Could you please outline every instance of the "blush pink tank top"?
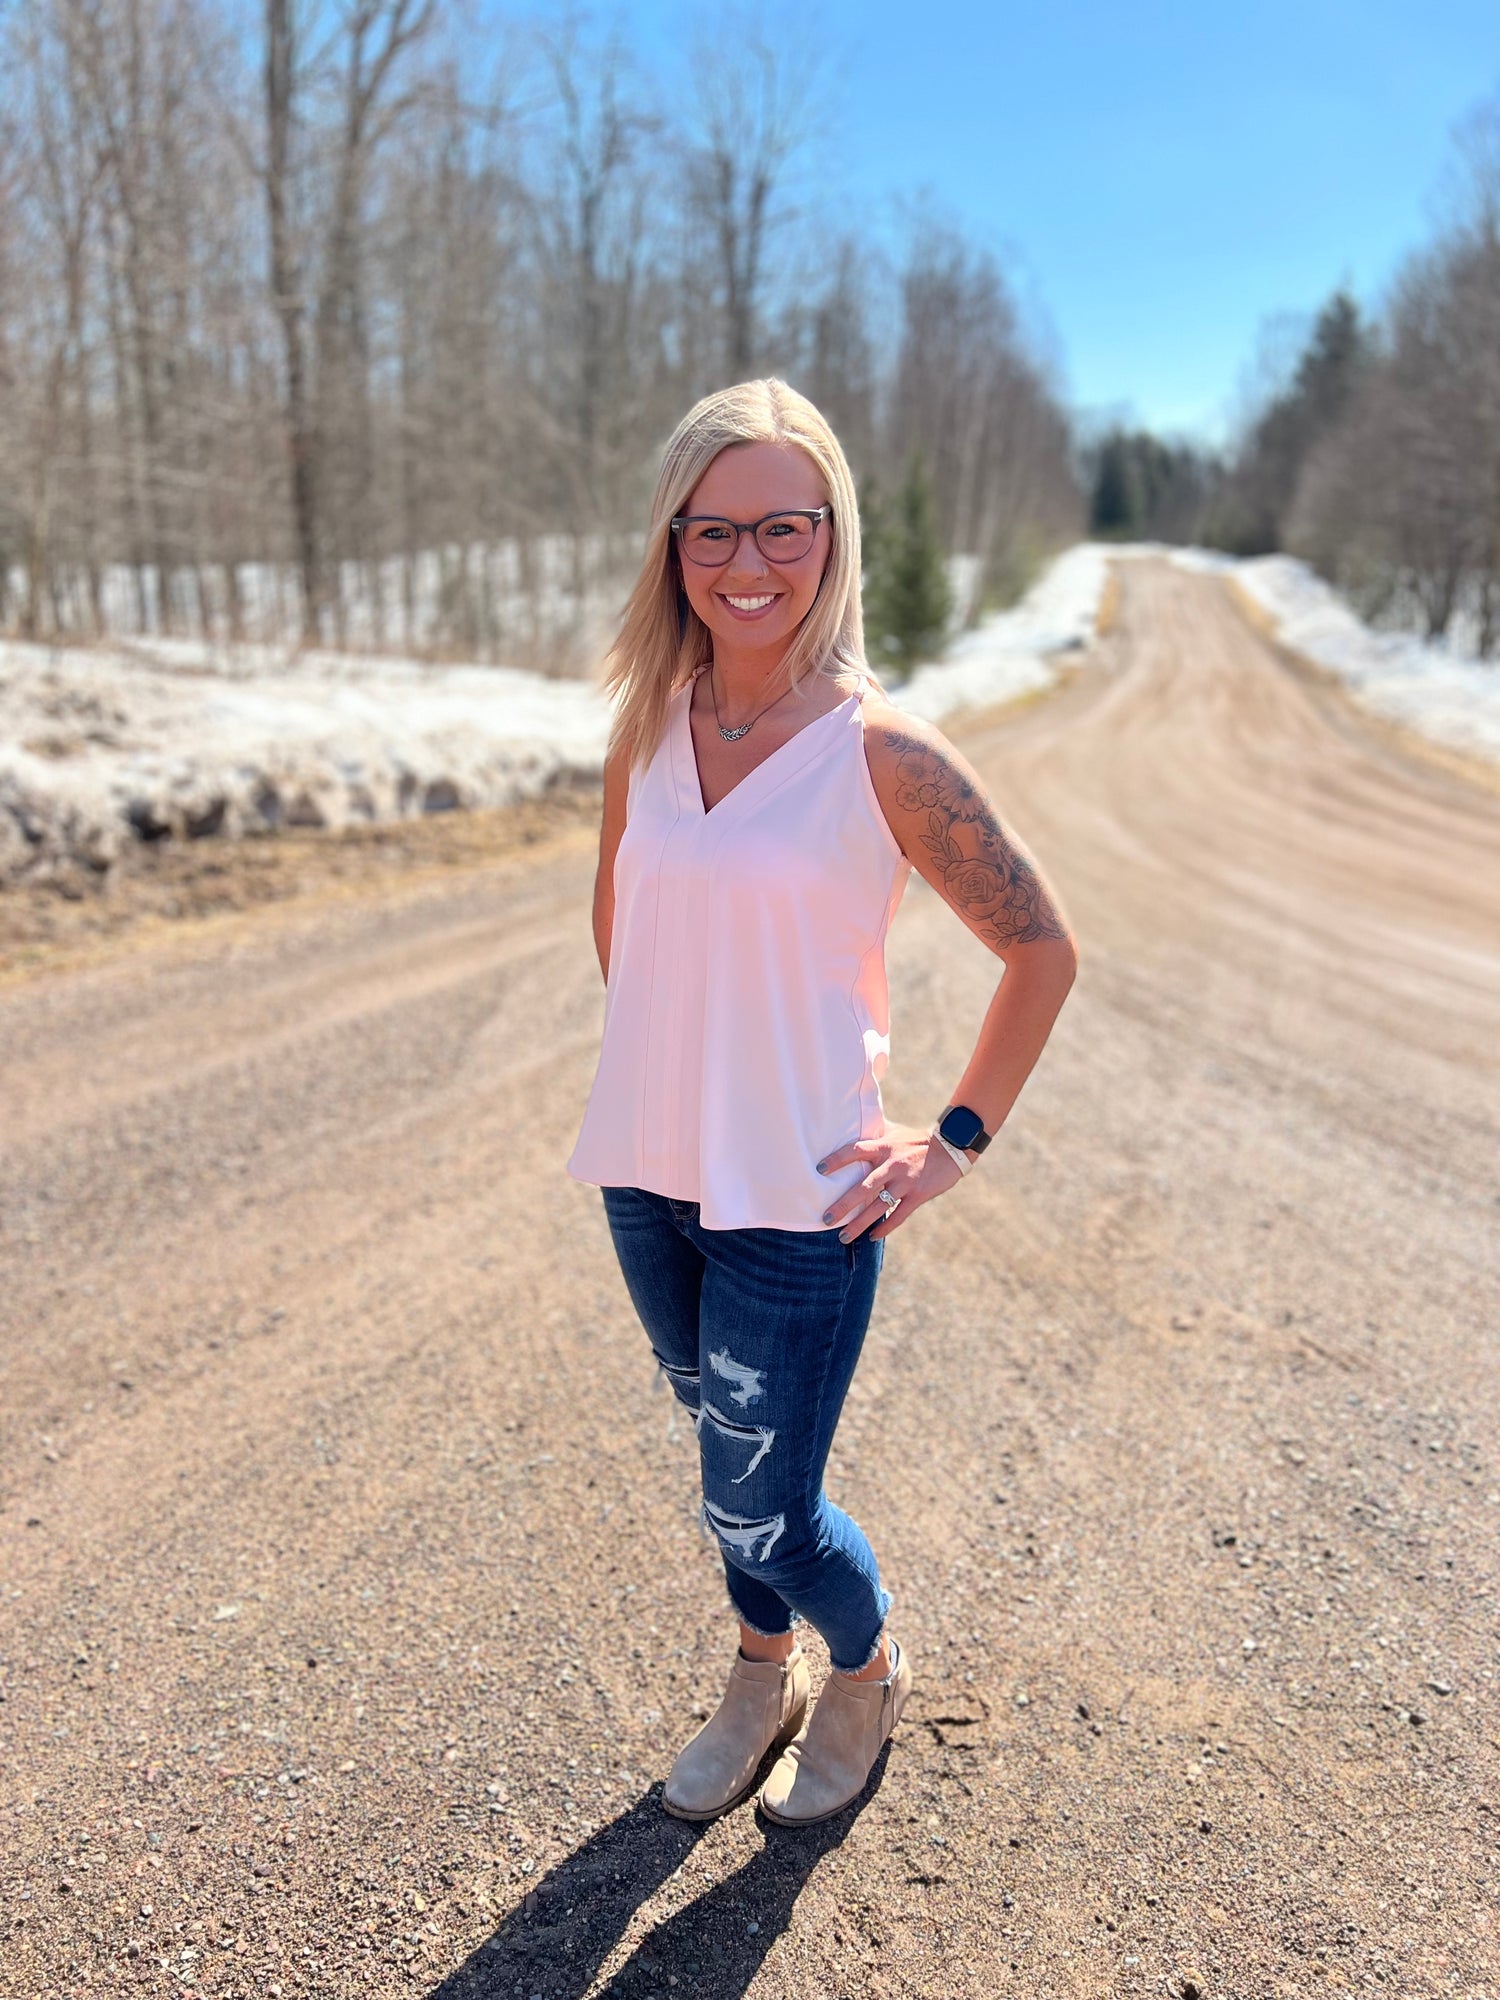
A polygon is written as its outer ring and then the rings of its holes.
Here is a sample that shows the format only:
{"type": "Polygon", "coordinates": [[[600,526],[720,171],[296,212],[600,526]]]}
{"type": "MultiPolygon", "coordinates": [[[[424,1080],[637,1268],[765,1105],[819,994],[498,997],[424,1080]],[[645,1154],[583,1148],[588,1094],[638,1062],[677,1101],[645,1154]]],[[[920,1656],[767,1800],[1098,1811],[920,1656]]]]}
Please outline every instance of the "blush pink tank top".
{"type": "Polygon", "coordinates": [[[674,694],[660,745],[645,768],[632,771],[614,871],[614,908],[602,1043],[596,1074],[567,1172],[584,1183],[633,1186],[699,1203],[702,1227],[822,1230],[824,1209],[868,1172],[858,1161],[821,1176],[815,1164],[839,1144],[885,1131],[880,1086],[890,1047],[884,941],[912,867],[889,829],[864,754],[863,690],[805,725],[705,812],[691,733],[691,681],[674,694]]]}

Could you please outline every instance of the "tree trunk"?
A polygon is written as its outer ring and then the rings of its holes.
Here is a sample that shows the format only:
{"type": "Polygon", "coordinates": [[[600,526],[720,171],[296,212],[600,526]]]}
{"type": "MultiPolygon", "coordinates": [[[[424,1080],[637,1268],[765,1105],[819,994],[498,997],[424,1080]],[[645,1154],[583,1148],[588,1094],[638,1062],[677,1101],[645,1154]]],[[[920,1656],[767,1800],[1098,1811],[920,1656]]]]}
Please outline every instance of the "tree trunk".
{"type": "Polygon", "coordinates": [[[289,462],[294,537],[300,585],[303,643],[316,642],[321,635],[324,589],[319,553],[315,438],[309,412],[303,327],[304,308],[299,262],[294,251],[289,204],[290,157],[295,71],[295,50],[291,0],[266,0],[265,96],[267,155],[265,176],[272,303],[281,329],[285,377],[284,426],[289,462]]]}

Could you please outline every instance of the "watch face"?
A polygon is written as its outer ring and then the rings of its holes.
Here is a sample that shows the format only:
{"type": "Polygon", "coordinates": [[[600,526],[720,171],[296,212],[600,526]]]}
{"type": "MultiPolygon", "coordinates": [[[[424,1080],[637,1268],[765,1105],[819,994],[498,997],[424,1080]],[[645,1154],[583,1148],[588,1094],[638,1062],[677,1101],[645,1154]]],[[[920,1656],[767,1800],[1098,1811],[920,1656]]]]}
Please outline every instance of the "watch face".
{"type": "Polygon", "coordinates": [[[961,1149],[971,1148],[975,1139],[983,1133],[982,1119],[968,1107],[958,1106],[950,1110],[942,1122],[939,1129],[942,1137],[961,1149]]]}

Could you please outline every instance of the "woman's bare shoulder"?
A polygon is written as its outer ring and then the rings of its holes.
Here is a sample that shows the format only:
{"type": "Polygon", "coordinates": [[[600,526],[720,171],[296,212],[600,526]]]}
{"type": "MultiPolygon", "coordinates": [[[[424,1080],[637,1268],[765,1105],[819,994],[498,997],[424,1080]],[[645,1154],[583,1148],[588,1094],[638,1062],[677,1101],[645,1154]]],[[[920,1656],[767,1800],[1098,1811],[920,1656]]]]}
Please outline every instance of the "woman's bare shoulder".
{"type": "Polygon", "coordinates": [[[882,688],[869,682],[861,702],[866,757],[871,779],[894,837],[914,861],[918,860],[917,846],[930,810],[940,791],[951,806],[984,798],[983,786],[973,769],[935,725],[897,707],[882,688]]]}
{"type": "Polygon", "coordinates": [[[873,775],[883,772],[895,779],[904,758],[920,755],[943,760],[954,760],[978,783],[978,779],[937,725],[897,707],[885,690],[872,680],[866,682],[862,702],[868,757],[873,775]]]}

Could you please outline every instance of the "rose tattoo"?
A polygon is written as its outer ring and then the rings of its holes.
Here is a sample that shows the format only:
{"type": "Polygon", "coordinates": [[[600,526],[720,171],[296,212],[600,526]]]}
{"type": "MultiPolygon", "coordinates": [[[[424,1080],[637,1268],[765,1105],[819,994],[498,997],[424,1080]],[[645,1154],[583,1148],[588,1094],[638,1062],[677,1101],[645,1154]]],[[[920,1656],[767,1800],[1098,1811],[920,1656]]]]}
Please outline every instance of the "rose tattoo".
{"type": "Polygon", "coordinates": [[[919,839],[937,864],[949,900],[997,947],[1065,936],[1067,932],[1041,885],[1031,861],[1008,835],[987,799],[937,751],[918,739],[887,729],[886,742],[897,755],[897,802],[907,813],[926,813],[926,830],[919,839]]]}

